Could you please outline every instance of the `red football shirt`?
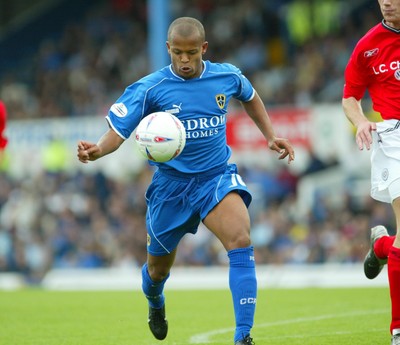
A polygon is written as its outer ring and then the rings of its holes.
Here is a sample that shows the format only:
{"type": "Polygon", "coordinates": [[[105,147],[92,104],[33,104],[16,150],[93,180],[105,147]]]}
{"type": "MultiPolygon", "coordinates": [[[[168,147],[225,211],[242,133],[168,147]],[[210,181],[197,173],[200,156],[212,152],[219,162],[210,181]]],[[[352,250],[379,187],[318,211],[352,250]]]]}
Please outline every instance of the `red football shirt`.
{"type": "Polygon", "coordinates": [[[345,82],[343,96],[345,98],[353,97],[360,100],[368,89],[372,102],[374,110],[380,113],[383,119],[400,119],[400,30],[396,30],[388,26],[383,21],[375,26],[364,35],[357,44],[350,58],[345,71],[345,82]]]}
{"type": "Polygon", "coordinates": [[[6,121],[7,117],[6,110],[4,103],[0,101],[0,150],[5,148],[7,144],[7,139],[4,135],[4,133],[6,126],[6,121]]]}

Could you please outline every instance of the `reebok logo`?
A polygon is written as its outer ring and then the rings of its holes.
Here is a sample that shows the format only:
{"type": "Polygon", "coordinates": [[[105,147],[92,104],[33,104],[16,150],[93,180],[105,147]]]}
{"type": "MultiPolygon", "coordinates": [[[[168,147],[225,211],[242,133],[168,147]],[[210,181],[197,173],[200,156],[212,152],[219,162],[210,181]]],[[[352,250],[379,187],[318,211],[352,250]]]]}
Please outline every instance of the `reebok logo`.
{"type": "Polygon", "coordinates": [[[372,57],[378,54],[379,50],[379,48],[375,48],[364,52],[364,57],[367,58],[372,57]]]}

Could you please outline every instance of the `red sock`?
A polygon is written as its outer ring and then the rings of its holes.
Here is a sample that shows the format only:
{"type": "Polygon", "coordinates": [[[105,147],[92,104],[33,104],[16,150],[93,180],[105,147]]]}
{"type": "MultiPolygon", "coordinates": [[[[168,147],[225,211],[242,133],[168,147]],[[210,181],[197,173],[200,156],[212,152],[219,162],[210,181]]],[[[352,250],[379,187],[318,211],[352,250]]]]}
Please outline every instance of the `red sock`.
{"type": "Polygon", "coordinates": [[[389,252],[393,245],[395,238],[395,236],[384,236],[375,241],[374,246],[374,252],[377,257],[381,259],[385,259],[389,256],[389,252]]]}
{"type": "Polygon", "coordinates": [[[392,309],[392,320],[390,328],[391,334],[394,329],[400,329],[400,248],[391,247],[388,258],[388,263],[387,265],[388,269],[388,273],[390,293],[392,309]]]}

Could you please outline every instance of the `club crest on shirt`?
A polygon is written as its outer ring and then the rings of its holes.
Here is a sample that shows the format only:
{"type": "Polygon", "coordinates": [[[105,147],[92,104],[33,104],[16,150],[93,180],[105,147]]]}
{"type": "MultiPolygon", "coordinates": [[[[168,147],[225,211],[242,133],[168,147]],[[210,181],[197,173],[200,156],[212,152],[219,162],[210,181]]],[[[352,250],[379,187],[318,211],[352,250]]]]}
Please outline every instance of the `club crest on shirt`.
{"type": "Polygon", "coordinates": [[[372,57],[378,54],[379,50],[379,48],[375,48],[364,52],[364,57],[367,58],[372,57]]]}
{"type": "Polygon", "coordinates": [[[226,96],[223,94],[217,94],[215,97],[215,99],[219,108],[222,109],[224,108],[226,101],[226,96]]]}
{"type": "Polygon", "coordinates": [[[387,181],[389,176],[389,172],[387,168],[384,168],[382,171],[382,179],[383,181],[387,181]]]}
{"type": "Polygon", "coordinates": [[[398,79],[400,82],[400,69],[399,69],[395,71],[394,75],[397,81],[398,79]]]}
{"type": "Polygon", "coordinates": [[[151,242],[151,238],[147,233],[147,246],[150,246],[151,242]]]}

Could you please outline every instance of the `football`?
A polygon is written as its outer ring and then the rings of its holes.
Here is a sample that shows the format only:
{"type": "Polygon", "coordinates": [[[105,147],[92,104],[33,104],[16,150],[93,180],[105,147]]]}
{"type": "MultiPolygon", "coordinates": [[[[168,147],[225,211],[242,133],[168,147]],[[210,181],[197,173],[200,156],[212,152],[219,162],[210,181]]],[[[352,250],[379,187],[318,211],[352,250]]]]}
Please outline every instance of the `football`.
{"type": "Polygon", "coordinates": [[[156,112],[148,115],[141,120],[136,130],[135,139],[140,152],[142,153],[145,158],[155,162],[166,162],[175,158],[180,155],[185,146],[186,140],[186,133],[185,128],[180,120],[175,116],[169,113],[163,112],[156,112]]]}

